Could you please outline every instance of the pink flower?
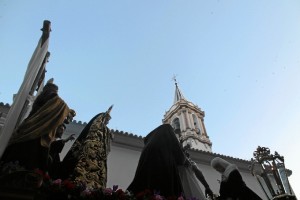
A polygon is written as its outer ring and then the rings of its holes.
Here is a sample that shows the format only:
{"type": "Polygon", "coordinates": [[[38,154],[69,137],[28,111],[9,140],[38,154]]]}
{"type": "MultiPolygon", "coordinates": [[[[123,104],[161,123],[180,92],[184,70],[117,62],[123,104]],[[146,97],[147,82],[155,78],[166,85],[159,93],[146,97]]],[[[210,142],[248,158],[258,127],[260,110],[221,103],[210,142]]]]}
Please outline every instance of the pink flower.
{"type": "Polygon", "coordinates": [[[184,200],[184,199],[181,195],[180,198],[179,196],[177,200],[184,200]]]}
{"type": "Polygon", "coordinates": [[[88,189],[86,189],[79,194],[84,197],[84,196],[88,196],[92,194],[92,192],[88,189]]]}
{"type": "Polygon", "coordinates": [[[157,194],[154,195],[154,200],[163,200],[165,199],[161,196],[157,194]]]}
{"type": "Polygon", "coordinates": [[[105,188],[104,190],[103,188],[103,193],[106,195],[112,195],[113,190],[110,188],[105,188]]]}
{"type": "Polygon", "coordinates": [[[52,184],[57,185],[61,185],[62,181],[61,179],[57,179],[53,181],[52,180],[52,184]]]}

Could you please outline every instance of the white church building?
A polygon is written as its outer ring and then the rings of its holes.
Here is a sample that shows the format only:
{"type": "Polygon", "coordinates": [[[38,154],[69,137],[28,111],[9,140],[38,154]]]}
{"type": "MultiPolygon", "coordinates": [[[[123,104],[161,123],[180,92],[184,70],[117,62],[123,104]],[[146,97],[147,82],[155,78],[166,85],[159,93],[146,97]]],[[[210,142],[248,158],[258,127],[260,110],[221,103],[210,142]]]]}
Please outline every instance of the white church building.
{"type": "MultiPolygon", "coordinates": [[[[175,92],[174,101],[169,110],[163,114],[162,124],[171,124],[175,131],[176,136],[183,146],[190,144],[191,148],[188,152],[192,160],[196,162],[199,168],[202,172],[211,189],[215,194],[219,193],[221,175],[214,169],[210,165],[211,160],[216,157],[220,157],[231,163],[236,164],[247,186],[260,196],[263,199],[289,199],[289,197],[285,198],[277,198],[279,193],[281,194],[285,193],[294,195],[286,177],[292,174],[292,170],[285,170],[283,163],[275,163],[275,159],[281,160],[281,157],[277,154],[271,156],[269,151],[261,152],[257,151],[257,157],[258,163],[264,171],[263,178],[257,175],[252,165],[253,161],[235,158],[217,153],[212,151],[212,142],[206,129],[204,121],[205,113],[196,105],[185,98],[179,88],[175,79],[175,92]],[[263,163],[268,158],[272,159],[273,165],[269,166],[263,163]],[[273,190],[269,190],[270,187],[276,188],[273,190]],[[274,167],[279,169],[274,172],[274,167]]],[[[23,117],[24,111],[31,102],[28,102],[28,96],[33,95],[39,80],[40,80],[49,56],[48,47],[48,40],[51,22],[44,20],[43,34],[33,55],[26,72],[24,80],[16,97],[12,106],[0,102],[0,144],[0,153],[2,154],[13,130],[16,127],[19,120],[16,116],[23,117]]],[[[108,157],[108,178],[107,187],[112,187],[117,184],[121,189],[126,190],[134,177],[139,159],[144,146],[143,137],[118,130],[111,130],[114,136],[111,146],[111,150],[108,157]]],[[[87,123],[78,122],[74,120],[67,127],[63,137],[67,137],[74,133],[77,138],[87,123]]],[[[61,159],[63,158],[73,143],[68,141],[61,155],[61,159]]],[[[199,186],[204,191],[203,185],[199,182],[199,186]]]]}
{"type": "MultiPolygon", "coordinates": [[[[204,122],[205,112],[201,110],[198,106],[186,99],[179,88],[177,83],[175,83],[175,93],[173,105],[171,105],[169,110],[164,114],[162,123],[166,123],[171,124],[175,131],[176,136],[184,146],[188,144],[192,147],[188,150],[191,159],[196,162],[198,166],[204,174],[206,180],[215,194],[219,193],[221,175],[217,171],[210,166],[211,160],[216,157],[221,157],[226,160],[237,165],[247,186],[257,193],[262,199],[268,199],[257,178],[251,174],[250,168],[251,164],[251,160],[245,160],[224,155],[212,152],[212,144],[207,133],[204,122]]],[[[134,178],[136,168],[144,145],[143,141],[143,137],[118,130],[111,130],[114,136],[114,138],[111,144],[111,150],[108,159],[108,178],[107,187],[112,187],[116,185],[125,190],[134,178]]],[[[64,136],[67,137],[72,134],[78,135],[87,123],[83,123],[74,121],[68,125],[64,136]]],[[[69,142],[65,147],[61,155],[63,158],[73,143],[69,142]]],[[[199,181],[199,185],[204,192],[204,188],[199,181]]],[[[287,170],[290,176],[291,171],[287,170]]]]}
{"type": "MultiPolygon", "coordinates": [[[[206,130],[204,121],[205,113],[196,105],[185,98],[182,93],[176,82],[175,85],[175,93],[173,105],[171,105],[169,110],[163,115],[162,124],[166,123],[171,124],[175,131],[176,136],[183,145],[184,146],[188,144],[192,147],[188,151],[192,160],[196,162],[199,168],[202,172],[211,189],[215,194],[219,194],[220,183],[221,175],[214,169],[210,165],[211,160],[216,157],[220,157],[231,163],[236,164],[247,186],[260,196],[263,199],[270,199],[271,194],[267,189],[266,185],[262,185],[262,181],[251,173],[250,167],[252,163],[250,160],[245,160],[224,155],[218,153],[212,152],[212,143],[206,130]]],[[[118,130],[111,130],[113,134],[114,138],[111,144],[111,150],[108,157],[108,178],[107,187],[112,187],[117,184],[121,189],[126,190],[134,177],[139,159],[144,146],[143,137],[118,130]]],[[[77,138],[87,123],[78,122],[74,120],[74,121],[67,125],[67,127],[63,137],[67,137],[74,133],[77,138]]],[[[10,108],[9,104],[0,103],[0,130],[3,125],[10,108]]],[[[70,148],[73,142],[67,142],[61,154],[61,159],[64,157],[70,148]]],[[[288,177],[292,174],[291,170],[286,170],[288,177]]],[[[199,187],[201,187],[204,193],[204,188],[199,181],[199,187]]],[[[275,181],[273,181],[272,185],[276,185],[275,181]]]]}

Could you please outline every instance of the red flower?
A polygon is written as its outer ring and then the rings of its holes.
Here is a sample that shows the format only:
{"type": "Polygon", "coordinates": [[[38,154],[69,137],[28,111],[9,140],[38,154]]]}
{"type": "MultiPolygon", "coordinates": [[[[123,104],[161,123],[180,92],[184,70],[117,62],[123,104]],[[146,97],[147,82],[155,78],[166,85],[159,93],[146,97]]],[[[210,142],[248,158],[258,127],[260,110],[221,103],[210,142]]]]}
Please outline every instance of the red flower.
{"type": "Polygon", "coordinates": [[[46,172],[43,177],[45,181],[46,179],[47,181],[51,179],[51,178],[46,172]]]}
{"type": "Polygon", "coordinates": [[[44,174],[44,172],[43,171],[39,169],[35,169],[34,171],[36,171],[34,172],[43,176],[44,174]]]}
{"type": "Polygon", "coordinates": [[[51,179],[49,175],[43,171],[39,169],[35,169],[34,171],[36,171],[34,172],[42,176],[45,181],[49,181],[51,179]]]}
{"type": "Polygon", "coordinates": [[[118,189],[116,192],[116,194],[118,198],[118,199],[122,200],[126,199],[126,195],[124,191],[122,189],[118,189]]]}
{"type": "Polygon", "coordinates": [[[69,180],[67,179],[63,181],[62,184],[62,185],[66,187],[66,189],[71,190],[75,188],[75,184],[69,180]]]}
{"type": "Polygon", "coordinates": [[[143,191],[136,194],[136,199],[141,200],[146,198],[144,197],[148,197],[153,195],[153,192],[151,190],[147,189],[143,191]]]}
{"type": "Polygon", "coordinates": [[[165,199],[169,200],[175,200],[179,199],[175,196],[170,196],[165,199]]]}

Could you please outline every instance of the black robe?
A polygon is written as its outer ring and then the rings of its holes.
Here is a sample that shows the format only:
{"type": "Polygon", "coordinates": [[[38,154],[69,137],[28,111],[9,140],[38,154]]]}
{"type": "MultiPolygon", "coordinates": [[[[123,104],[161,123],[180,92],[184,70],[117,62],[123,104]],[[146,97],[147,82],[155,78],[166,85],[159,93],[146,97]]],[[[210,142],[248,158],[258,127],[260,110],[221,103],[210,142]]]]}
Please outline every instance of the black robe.
{"type": "Polygon", "coordinates": [[[69,112],[69,109],[67,105],[60,97],[56,95],[50,99],[45,103],[36,111],[31,113],[31,115],[24,120],[14,131],[7,147],[0,160],[6,163],[11,162],[18,161],[20,165],[26,168],[27,170],[40,169],[44,171],[48,171],[48,159],[49,147],[54,138],[57,127],[63,123],[69,112]]]}
{"type": "Polygon", "coordinates": [[[229,175],[228,179],[226,181],[222,181],[220,187],[220,197],[217,199],[223,200],[224,199],[230,198],[233,200],[261,200],[261,198],[249,188],[248,188],[243,180],[241,175],[238,170],[233,170],[229,175]]]}
{"type": "MultiPolygon", "coordinates": [[[[78,157],[74,156],[74,151],[78,150],[76,149],[72,149],[73,146],[72,146],[65,156],[61,164],[62,168],[61,166],[60,176],[63,180],[64,179],[70,178],[78,161],[78,157]]],[[[100,114],[95,115],[84,128],[74,143],[78,142],[77,141],[81,142],[84,141],[87,136],[91,126],[94,121],[100,114]]]]}
{"type": "Polygon", "coordinates": [[[49,153],[49,162],[48,160],[49,173],[50,177],[54,179],[60,178],[61,166],[61,162],[60,155],[59,155],[62,151],[65,145],[65,141],[63,140],[56,140],[51,143],[49,153]]]}
{"type": "Polygon", "coordinates": [[[1,161],[5,162],[5,163],[18,161],[19,165],[23,167],[28,170],[40,169],[41,170],[45,172],[48,170],[48,156],[49,148],[48,148],[41,146],[40,142],[40,138],[39,138],[27,141],[13,144],[7,147],[1,159],[1,161]]]}
{"type": "Polygon", "coordinates": [[[140,157],[135,176],[132,182],[127,189],[127,190],[136,194],[145,190],[148,189],[158,193],[163,196],[167,197],[174,196],[180,196],[183,191],[182,186],[177,167],[179,165],[183,165],[185,160],[185,156],[180,144],[176,137],[172,127],[168,124],[164,124],[155,129],[147,135],[144,141],[145,145],[140,157]]]}
{"type": "Polygon", "coordinates": [[[112,138],[111,133],[109,129],[106,125],[106,120],[110,119],[109,113],[101,113],[95,116],[88,124],[83,130],[80,135],[74,143],[69,151],[63,161],[63,168],[68,171],[64,175],[69,177],[70,179],[76,183],[85,183],[88,188],[97,189],[106,188],[107,178],[107,159],[110,149],[110,143],[112,138]]]}

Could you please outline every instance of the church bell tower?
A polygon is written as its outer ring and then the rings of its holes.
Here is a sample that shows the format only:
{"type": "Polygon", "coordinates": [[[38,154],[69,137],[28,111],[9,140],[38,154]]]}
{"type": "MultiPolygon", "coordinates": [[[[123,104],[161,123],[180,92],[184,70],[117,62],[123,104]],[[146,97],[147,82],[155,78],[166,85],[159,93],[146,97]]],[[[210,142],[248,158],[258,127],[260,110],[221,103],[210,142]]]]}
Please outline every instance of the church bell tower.
{"type": "Polygon", "coordinates": [[[198,106],[186,100],[181,92],[175,78],[175,93],[174,102],[170,109],[165,113],[163,121],[164,124],[171,124],[175,131],[175,133],[180,142],[185,146],[189,144],[193,149],[201,150],[205,151],[212,152],[212,144],[210,141],[205,128],[204,121],[205,112],[201,110],[198,106]]]}

